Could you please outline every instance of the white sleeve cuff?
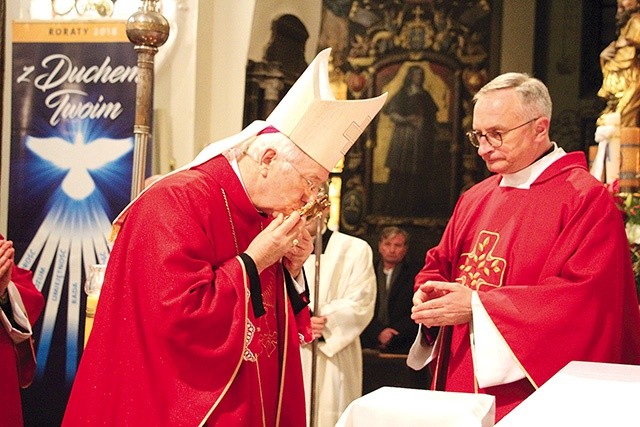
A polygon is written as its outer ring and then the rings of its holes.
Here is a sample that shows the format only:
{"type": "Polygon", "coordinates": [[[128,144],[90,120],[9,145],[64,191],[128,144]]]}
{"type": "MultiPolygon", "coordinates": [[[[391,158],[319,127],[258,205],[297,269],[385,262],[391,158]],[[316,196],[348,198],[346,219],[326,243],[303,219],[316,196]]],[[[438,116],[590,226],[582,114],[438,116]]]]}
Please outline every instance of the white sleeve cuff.
{"type": "Polygon", "coordinates": [[[415,340],[409,351],[407,359],[407,366],[415,370],[420,370],[433,360],[434,354],[437,354],[440,344],[440,333],[433,346],[429,345],[423,334],[422,329],[423,325],[420,324],[415,340]]]}
{"type": "Polygon", "coordinates": [[[296,278],[291,277],[295,288],[298,293],[301,294],[306,291],[306,284],[304,276],[302,269],[296,278]]]}
{"type": "Polygon", "coordinates": [[[477,291],[472,293],[472,313],[473,319],[471,323],[473,337],[472,342],[475,373],[479,387],[484,388],[513,382],[522,379],[525,375],[508,345],[500,333],[480,301],[477,291]]]}
{"type": "Polygon", "coordinates": [[[12,309],[14,322],[28,332],[23,332],[13,327],[10,321],[4,312],[0,309],[0,322],[11,338],[16,344],[28,339],[32,334],[31,326],[23,308],[24,306],[21,296],[17,288],[13,282],[10,282],[7,288],[12,309]]]}

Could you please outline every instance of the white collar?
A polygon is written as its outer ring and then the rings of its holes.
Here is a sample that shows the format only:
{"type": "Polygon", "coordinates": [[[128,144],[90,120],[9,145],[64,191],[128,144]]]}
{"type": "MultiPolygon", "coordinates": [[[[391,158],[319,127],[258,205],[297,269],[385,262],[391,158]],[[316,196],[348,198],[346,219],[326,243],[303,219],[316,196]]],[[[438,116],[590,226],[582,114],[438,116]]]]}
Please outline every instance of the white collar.
{"type": "Polygon", "coordinates": [[[528,189],[550,165],[565,155],[566,155],[566,152],[554,142],[552,142],[554,148],[552,152],[546,155],[525,168],[512,174],[503,174],[499,186],[502,187],[512,187],[520,189],[528,189]]]}
{"type": "Polygon", "coordinates": [[[242,176],[240,172],[238,161],[236,156],[234,156],[230,159],[228,159],[230,165],[237,176],[243,187],[246,193],[246,187],[242,178],[242,176]]]}
{"type": "MultiPolygon", "coordinates": [[[[232,169],[237,176],[244,190],[247,197],[253,205],[253,202],[248,192],[242,177],[239,166],[237,155],[237,151],[230,149],[230,155],[225,155],[225,156],[229,162],[232,169]]],[[[256,208],[260,214],[264,213],[256,208]]]]}

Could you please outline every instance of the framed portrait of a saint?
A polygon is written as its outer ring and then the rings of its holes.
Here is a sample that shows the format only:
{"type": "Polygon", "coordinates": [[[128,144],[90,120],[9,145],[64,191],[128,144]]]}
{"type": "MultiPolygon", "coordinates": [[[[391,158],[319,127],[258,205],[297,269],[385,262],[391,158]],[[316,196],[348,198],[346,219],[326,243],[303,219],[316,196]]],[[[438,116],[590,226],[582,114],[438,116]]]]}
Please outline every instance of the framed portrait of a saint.
{"type": "Polygon", "coordinates": [[[379,64],[375,70],[373,87],[375,94],[388,92],[388,99],[375,124],[374,140],[369,152],[370,179],[369,186],[370,217],[391,217],[417,221],[427,218],[447,218],[451,213],[460,192],[460,148],[461,140],[459,127],[460,117],[459,93],[460,89],[460,73],[455,64],[445,58],[440,61],[435,58],[418,60],[401,60],[379,64]]]}

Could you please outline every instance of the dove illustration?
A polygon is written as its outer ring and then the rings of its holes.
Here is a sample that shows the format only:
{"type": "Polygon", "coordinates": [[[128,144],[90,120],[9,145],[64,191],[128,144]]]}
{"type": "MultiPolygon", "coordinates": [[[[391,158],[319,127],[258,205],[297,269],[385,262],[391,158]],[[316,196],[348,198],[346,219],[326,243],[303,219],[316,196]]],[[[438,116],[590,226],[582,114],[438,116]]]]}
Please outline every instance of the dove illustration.
{"type": "Polygon", "coordinates": [[[95,183],[88,170],[96,170],[128,153],[133,148],[133,138],[116,139],[104,138],[98,138],[86,143],[82,133],[78,132],[73,143],[59,137],[40,138],[31,136],[27,136],[25,140],[26,147],[36,155],[58,167],[68,171],[61,185],[64,192],[70,197],[76,200],[82,200],[89,196],[95,189],[95,183]]]}

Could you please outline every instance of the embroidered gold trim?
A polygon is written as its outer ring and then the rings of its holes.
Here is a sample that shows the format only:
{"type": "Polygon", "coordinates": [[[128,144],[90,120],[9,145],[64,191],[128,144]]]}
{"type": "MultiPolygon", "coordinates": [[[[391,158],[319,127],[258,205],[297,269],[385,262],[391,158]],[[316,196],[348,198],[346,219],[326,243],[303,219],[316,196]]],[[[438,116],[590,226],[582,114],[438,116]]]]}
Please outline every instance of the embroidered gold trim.
{"type": "Polygon", "coordinates": [[[460,254],[460,260],[464,261],[457,267],[461,274],[456,278],[455,281],[475,290],[479,290],[481,286],[502,287],[507,263],[506,259],[500,257],[494,256],[493,252],[500,238],[498,233],[482,230],[479,234],[475,243],[470,252],[460,254]]]}
{"type": "MultiPolygon", "coordinates": [[[[491,323],[495,329],[495,331],[498,335],[504,344],[508,349],[512,355],[513,359],[519,367],[527,380],[528,380],[536,391],[539,387],[517,357],[499,330],[491,320],[491,323]]],[[[474,381],[475,393],[479,393],[479,386],[476,374],[475,351],[475,334],[473,333],[472,322],[470,322],[470,335],[472,355],[472,361],[474,381]]]]}
{"type": "Polygon", "coordinates": [[[246,329],[247,332],[245,338],[245,348],[243,354],[244,361],[257,362],[257,357],[249,348],[254,336],[256,328],[249,319],[246,320],[247,324],[246,329]]]}
{"type": "Polygon", "coordinates": [[[285,374],[287,370],[287,353],[289,341],[288,333],[289,327],[289,314],[286,288],[285,287],[285,282],[286,281],[282,280],[283,292],[283,305],[285,321],[284,340],[284,348],[282,362],[280,385],[280,391],[278,400],[278,404],[276,420],[276,426],[280,426],[280,420],[282,407],[282,403],[284,392],[285,374]]]}
{"type": "MultiPolygon", "coordinates": [[[[436,360],[436,365],[434,369],[433,378],[433,390],[437,390],[438,385],[436,380],[439,376],[439,372],[441,368],[442,359],[443,347],[441,344],[438,348],[438,354],[436,360]]],[[[443,328],[441,328],[438,333],[439,335],[438,339],[443,339],[443,328]]]]}
{"type": "Polygon", "coordinates": [[[226,193],[224,189],[221,189],[221,190],[225,205],[232,233],[236,252],[236,256],[240,254],[236,233],[232,218],[228,201],[226,193]]]}
{"type": "MultiPolygon", "coordinates": [[[[210,416],[220,403],[221,401],[228,391],[236,377],[241,365],[243,361],[243,356],[241,353],[236,366],[236,367],[231,377],[225,386],[217,400],[214,403],[201,422],[200,421],[199,427],[203,427],[207,422],[210,416]]],[[[245,311],[244,315],[245,319],[248,319],[248,311],[249,307],[248,303],[249,299],[246,295],[247,295],[249,286],[248,287],[247,279],[248,275],[245,268],[244,264],[241,258],[236,257],[242,269],[243,275],[243,279],[245,290],[245,298],[244,305],[245,311]]],[[[245,331],[244,335],[247,336],[247,325],[245,321],[245,331]]]]}
{"type": "Polygon", "coordinates": [[[259,389],[260,395],[261,404],[262,420],[263,427],[266,427],[267,423],[266,422],[266,417],[264,405],[264,401],[262,385],[260,368],[259,363],[259,362],[256,358],[256,368],[257,372],[259,389]]]}
{"type": "MultiPolygon", "coordinates": [[[[243,283],[245,291],[245,298],[244,305],[245,311],[244,315],[245,321],[245,334],[244,349],[233,374],[218,398],[198,426],[203,427],[213,412],[217,407],[230,388],[244,360],[250,360],[253,358],[256,364],[260,394],[263,426],[266,426],[266,415],[264,405],[261,377],[257,356],[252,353],[248,347],[254,336],[255,332],[255,327],[249,320],[249,316],[248,312],[249,308],[250,293],[248,279],[248,274],[242,258],[236,257],[241,266],[243,274],[243,283]]],[[[240,253],[237,238],[225,190],[221,189],[230,224],[237,256],[240,253]]],[[[280,414],[283,394],[281,385],[278,405],[276,425],[279,425],[280,414]]],[[[288,320],[285,324],[285,330],[288,330],[288,320]]],[[[288,313],[285,306],[285,320],[288,313]]],[[[283,367],[282,374],[283,379],[285,370],[283,367]]],[[[261,222],[260,227],[262,232],[263,227],[261,222]]],[[[287,341],[285,337],[285,350],[287,341]]]]}
{"type": "Polygon", "coordinates": [[[520,368],[530,383],[534,388],[536,391],[539,387],[533,379],[529,373],[524,367],[511,348],[503,336],[500,332],[496,326],[496,330],[499,336],[507,347],[511,353],[513,358],[520,368]]]}
{"type": "MultiPolygon", "coordinates": [[[[205,425],[213,412],[217,407],[230,388],[237,374],[244,359],[244,350],[240,355],[240,356],[235,369],[231,377],[225,386],[217,400],[216,400],[199,425],[201,427],[205,425]]],[[[240,257],[236,256],[237,259],[242,269],[243,277],[243,284],[245,291],[244,310],[245,326],[244,336],[247,337],[249,333],[248,328],[249,323],[248,321],[249,317],[248,313],[249,307],[249,292],[248,275],[244,263],[240,257]]],[[[239,251],[237,239],[226,194],[225,189],[221,189],[231,228],[237,255],[239,255],[239,251]]]]}

